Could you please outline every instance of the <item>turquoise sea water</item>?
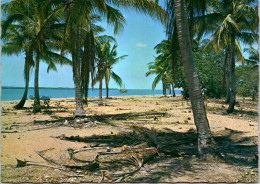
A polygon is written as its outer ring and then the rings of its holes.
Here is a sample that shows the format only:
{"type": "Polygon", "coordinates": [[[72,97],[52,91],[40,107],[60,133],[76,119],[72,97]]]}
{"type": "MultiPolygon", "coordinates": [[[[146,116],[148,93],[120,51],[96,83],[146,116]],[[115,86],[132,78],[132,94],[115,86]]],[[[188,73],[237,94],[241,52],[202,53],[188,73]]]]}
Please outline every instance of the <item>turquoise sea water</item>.
{"type": "MultiPolygon", "coordinates": [[[[137,95],[157,95],[162,94],[162,90],[139,89],[126,89],[129,91],[126,93],[122,93],[117,89],[113,89],[109,90],[109,96],[118,96],[137,95]]],[[[40,96],[50,96],[53,98],[75,97],[75,93],[74,89],[63,89],[43,88],[45,89],[40,89],[40,96]]],[[[2,88],[1,100],[4,101],[19,100],[23,97],[24,89],[20,88],[2,88]]],[[[90,88],[89,92],[89,96],[92,97],[97,97],[99,93],[98,89],[91,90],[90,88]]],[[[30,94],[34,96],[34,89],[30,88],[28,92],[28,99],[30,94]]],[[[175,92],[176,94],[180,94],[181,90],[176,89],[175,92]]],[[[102,92],[103,96],[105,96],[107,91],[103,90],[102,92]]],[[[168,95],[168,90],[167,93],[168,95]]]]}

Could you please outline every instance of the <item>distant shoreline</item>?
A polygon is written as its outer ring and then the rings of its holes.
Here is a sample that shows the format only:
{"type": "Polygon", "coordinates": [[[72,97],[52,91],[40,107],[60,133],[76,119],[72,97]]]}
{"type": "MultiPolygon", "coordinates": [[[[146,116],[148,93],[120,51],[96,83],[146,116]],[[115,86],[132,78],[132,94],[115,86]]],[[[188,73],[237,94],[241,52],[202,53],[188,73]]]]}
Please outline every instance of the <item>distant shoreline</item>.
{"type": "MultiPolygon", "coordinates": [[[[40,95],[41,96],[51,96],[51,98],[60,98],[71,97],[75,97],[75,90],[72,88],[48,88],[44,87],[39,89],[40,95]]],[[[120,93],[120,89],[110,89],[109,92],[109,96],[121,96],[142,95],[154,95],[158,94],[159,95],[163,93],[162,90],[156,90],[148,89],[150,90],[142,89],[127,89],[127,93],[120,93]]],[[[20,100],[22,97],[24,93],[24,88],[18,87],[9,87],[5,86],[2,88],[1,101],[11,101],[20,100]]],[[[94,88],[96,89],[90,89],[88,95],[90,97],[95,97],[99,96],[99,89],[94,88]]],[[[34,96],[34,88],[29,88],[27,96],[29,98],[30,95],[34,96]]],[[[107,90],[103,89],[102,90],[103,96],[105,96],[107,90]]],[[[175,92],[176,94],[180,94],[181,90],[176,89],[175,92]]]]}
{"type": "MultiPolygon", "coordinates": [[[[108,97],[117,98],[123,98],[128,97],[126,98],[146,96],[147,97],[152,96],[150,97],[155,96],[164,96],[161,94],[156,94],[150,95],[150,94],[148,95],[132,95],[116,96],[110,96],[108,97]]],[[[59,100],[70,99],[72,100],[76,98],[74,97],[51,97],[51,99],[59,100]]],[[[14,102],[18,102],[21,100],[7,100],[3,101],[0,101],[6,103],[14,102]]],[[[94,96],[96,97],[89,96],[88,99],[97,98],[97,99],[100,97],[94,96]]],[[[28,98],[27,97],[27,101],[34,101],[32,100],[28,98]]],[[[176,94],[176,96],[181,96],[181,94],[176,94]]],[[[172,95],[167,94],[167,98],[168,97],[172,95]]],[[[105,98],[105,96],[101,96],[104,98],[105,98]]]]}
{"type": "MultiPolygon", "coordinates": [[[[76,88],[64,87],[39,87],[39,89],[47,89],[62,90],[73,90],[76,88]]],[[[2,86],[2,89],[25,89],[24,87],[20,87],[6,86],[2,86]]],[[[153,90],[151,89],[133,89],[127,88],[127,90],[153,90]]],[[[118,88],[109,88],[109,90],[121,90],[118,88]]],[[[93,88],[93,90],[99,90],[99,88],[93,88]]],[[[34,87],[29,87],[29,89],[34,89],[34,87]]],[[[156,89],[153,91],[161,90],[163,89],[156,89]]],[[[180,90],[179,88],[175,88],[175,90],[180,90]]],[[[106,90],[106,88],[102,88],[102,90],[106,90]]],[[[92,88],[88,88],[91,90],[92,90],[92,88]]]]}
{"type": "MultiPolygon", "coordinates": [[[[58,90],[56,89],[61,90],[69,90],[67,89],[71,90],[74,90],[74,88],[66,87],[39,87],[39,89],[53,89],[58,90]]],[[[6,86],[2,86],[2,89],[25,89],[24,87],[20,87],[6,86]]],[[[108,88],[111,90],[120,90],[117,88],[108,88]]],[[[29,89],[34,89],[34,87],[29,87],[29,89]]],[[[98,90],[98,88],[93,88],[94,90],[98,90]]],[[[105,90],[105,88],[101,88],[104,90],[105,90]]],[[[89,89],[92,90],[92,88],[89,89]]]]}

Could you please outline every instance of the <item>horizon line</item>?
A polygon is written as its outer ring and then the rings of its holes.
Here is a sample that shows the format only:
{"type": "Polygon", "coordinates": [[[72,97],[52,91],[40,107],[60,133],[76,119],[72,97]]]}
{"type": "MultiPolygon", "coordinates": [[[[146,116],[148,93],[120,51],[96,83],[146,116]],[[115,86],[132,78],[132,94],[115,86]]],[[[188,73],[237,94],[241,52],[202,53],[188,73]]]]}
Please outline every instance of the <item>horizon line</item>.
{"type": "MultiPolygon", "coordinates": [[[[76,89],[73,87],[39,87],[39,89],[76,89]]],[[[2,86],[0,87],[4,89],[4,88],[8,89],[6,88],[19,89],[25,89],[25,87],[9,86],[2,86]]],[[[152,89],[148,89],[142,88],[143,89],[139,88],[141,89],[135,88],[128,88],[126,89],[133,90],[152,90],[152,89]]],[[[110,88],[108,89],[117,90],[121,90],[118,88],[110,88]]],[[[29,87],[29,89],[34,89],[34,87],[29,87]]],[[[176,91],[176,89],[178,90],[182,90],[178,88],[175,88],[176,91]]],[[[106,88],[102,88],[102,90],[106,90],[106,88]]],[[[163,90],[161,89],[154,89],[155,90],[163,90]]],[[[98,88],[93,88],[94,89],[100,89],[98,88]]],[[[91,90],[92,88],[88,88],[91,90]]]]}

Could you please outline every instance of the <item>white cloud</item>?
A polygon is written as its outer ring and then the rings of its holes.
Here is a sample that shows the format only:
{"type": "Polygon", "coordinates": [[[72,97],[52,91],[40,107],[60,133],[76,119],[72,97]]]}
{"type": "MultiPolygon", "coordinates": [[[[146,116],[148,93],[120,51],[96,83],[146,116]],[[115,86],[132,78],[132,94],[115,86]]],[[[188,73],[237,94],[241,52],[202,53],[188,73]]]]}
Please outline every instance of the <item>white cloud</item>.
{"type": "Polygon", "coordinates": [[[147,45],[143,43],[140,42],[136,44],[136,47],[147,47],[147,45]]]}

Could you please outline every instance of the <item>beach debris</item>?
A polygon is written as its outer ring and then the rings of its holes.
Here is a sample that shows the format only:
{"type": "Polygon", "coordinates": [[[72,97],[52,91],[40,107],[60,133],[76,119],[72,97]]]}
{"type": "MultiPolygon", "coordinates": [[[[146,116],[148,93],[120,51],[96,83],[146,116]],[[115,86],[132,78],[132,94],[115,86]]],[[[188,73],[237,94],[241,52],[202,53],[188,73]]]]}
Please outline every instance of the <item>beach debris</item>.
{"type": "Polygon", "coordinates": [[[66,121],[65,119],[64,125],[68,125],[69,124],[67,119],[66,121]]]}
{"type": "Polygon", "coordinates": [[[78,123],[82,120],[77,119],[76,118],[76,123],[78,123]]]}
{"type": "Polygon", "coordinates": [[[251,120],[248,120],[248,122],[251,122],[251,120]]]}
{"type": "Polygon", "coordinates": [[[240,114],[239,113],[239,117],[242,117],[244,115],[240,114]]]}
{"type": "Polygon", "coordinates": [[[189,117],[186,119],[191,120],[191,118],[189,117]]]}
{"type": "Polygon", "coordinates": [[[253,123],[249,123],[249,126],[254,126],[254,124],[253,123]]]}
{"type": "Polygon", "coordinates": [[[187,125],[188,121],[189,120],[184,120],[184,124],[185,122],[187,125]]]}
{"type": "Polygon", "coordinates": [[[6,135],[3,135],[3,138],[6,138],[6,135]]]}

